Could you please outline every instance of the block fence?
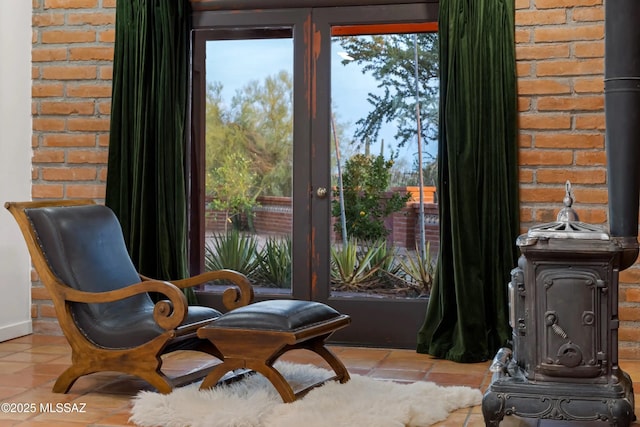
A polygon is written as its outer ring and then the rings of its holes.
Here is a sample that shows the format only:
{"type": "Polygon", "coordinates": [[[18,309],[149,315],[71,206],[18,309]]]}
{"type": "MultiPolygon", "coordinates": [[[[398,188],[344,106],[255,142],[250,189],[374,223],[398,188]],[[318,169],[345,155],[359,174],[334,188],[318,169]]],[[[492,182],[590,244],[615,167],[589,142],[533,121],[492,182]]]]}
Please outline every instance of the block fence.
{"type": "MultiPolygon", "coordinates": [[[[606,225],[607,213],[606,160],[604,146],[604,13],[603,0],[514,0],[516,7],[516,53],[518,78],[520,215],[523,232],[533,225],[554,220],[563,200],[565,180],[571,180],[576,198],[575,206],[583,222],[606,225]]],[[[103,201],[106,172],[116,0],[32,0],[33,12],[32,88],[33,132],[33,198],[58,199],[88,197],[103,201]]],[[[640,359],[640,269],[637,265],[620,274],[620,358],[640,359]]],[[[34,330],[39,333],[59,333],[48,295],[35,279],[32,291],[34,330]]]]}

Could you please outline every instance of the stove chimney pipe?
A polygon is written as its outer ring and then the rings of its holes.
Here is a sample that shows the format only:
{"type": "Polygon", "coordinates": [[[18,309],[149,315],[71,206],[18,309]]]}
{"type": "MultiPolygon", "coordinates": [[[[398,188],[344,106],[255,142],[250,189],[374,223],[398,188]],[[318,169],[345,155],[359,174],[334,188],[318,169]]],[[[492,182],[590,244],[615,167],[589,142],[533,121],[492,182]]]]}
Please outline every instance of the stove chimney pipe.
{"type": "Polygon", "coordinates": [[[622,248],[623,252],[620,270],[627,268],[635,262],[638,254],[638,223],[640,188],[640,0],[609,0],[605,2],[605,102],[607,166],[609,202],[609,221],[611,238],[622,248]]]}

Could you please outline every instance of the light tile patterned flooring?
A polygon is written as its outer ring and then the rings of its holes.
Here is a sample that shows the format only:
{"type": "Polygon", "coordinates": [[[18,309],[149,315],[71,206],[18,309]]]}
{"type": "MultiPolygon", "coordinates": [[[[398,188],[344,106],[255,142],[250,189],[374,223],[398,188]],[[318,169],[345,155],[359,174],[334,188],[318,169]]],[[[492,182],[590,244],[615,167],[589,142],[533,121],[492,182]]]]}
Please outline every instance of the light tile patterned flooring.
{"type": "MultiPolygon", "coordinates": [[[[12,426],[31,427],[132,426],[128,421],[131,398],[141,389],[149,389],[145,383],[134,378],[115,373],[99,373],[80,378],[67,394],[57,394],[50,392],[53,381],[70,364],[70,350],[63,337],[39,335],[31,335],[0,343],[0,403],[35,403],[38,409],[35,413],[8,413],[0,411],[0,427],[12,426]],[[84,412],[63,413],[41,412],[38,407],[42,404],[66,403],[86,404],[84,412]]],[[[489,362],[473,364],[461,364],[440,360],[408,350],[363,348],[359,347],[332,347],[351,372],[376,378],[403,382],[430,381],[443,385],[464,385],[485,390],[490,381],[489,362]]],[[[448,419],[436,425],[436,427],[484,427],[480,406],[455,411],[448,419]]],[[[180,353],[165,360],[165,368],[169,373],[184,372],[211,361],[193,353],[180,353]]],[[[585,427],[580,425],[558,422],[542,422],[506,417],[500,426],[509,427],[585,427]]],[[[310,352],[294,351],[285,355],[282,359],[294,362],[322,365],[322,361],[310,352]]],[[[621,361],[621,367],[640,382],[640,361],[621,361]]],[[[640,383],[636,383],[633,388],[638,391],[640,383]]],[[[640,427],[640,422],[634,422],[633,427],[640,427]]],[[[600,427],[607,424],[595,423],[600,427]]],[[[640,413],[637,405],[635,413],[640,413]]]]}

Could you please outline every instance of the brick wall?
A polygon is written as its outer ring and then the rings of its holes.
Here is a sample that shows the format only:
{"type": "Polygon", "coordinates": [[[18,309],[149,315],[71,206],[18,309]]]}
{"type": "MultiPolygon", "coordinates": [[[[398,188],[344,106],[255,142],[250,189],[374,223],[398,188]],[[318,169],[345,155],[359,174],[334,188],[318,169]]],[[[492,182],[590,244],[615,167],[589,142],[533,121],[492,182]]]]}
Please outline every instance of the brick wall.
{"type": "MultiPolygon", "coordinates": [[[[100,201],[104,200],[108,143],[112,69],[115,29],[115,0],[33,0],[32,98],[33,134],[32,198],[54,199],[92,198],[100,201]]],[[[32,290],[32,312],[35,333],[59,332],[54,311],[45,288],[35,280],[32,290]]]]}
{"type": "MultiPolygon", "coordinates": [[[[563,198],[565,180],[571,180],[576,198],[576,207],[582,221],[605,225],[607,218],[607,197],[604,142],[603,56],[604,18],[603,0],[516,0],[516,31],[520,126],[520,187],[522,231],[537,223],[553,221],[563,198]]],[[[33,149],[33,198],[67,198],[88,197],[103,200],[108,137],[114,28],[114,9],[116,0],[33,0],[33,149]]],[[[620,357],[640,358],[640,285],[640,270],[635,266],[621,274],[620,317],[620,357]]],[[[44,292],[36,283],[33,291],[35,332],[46,332],[53,329],[49,321],[54,316],[44,292]]]]}

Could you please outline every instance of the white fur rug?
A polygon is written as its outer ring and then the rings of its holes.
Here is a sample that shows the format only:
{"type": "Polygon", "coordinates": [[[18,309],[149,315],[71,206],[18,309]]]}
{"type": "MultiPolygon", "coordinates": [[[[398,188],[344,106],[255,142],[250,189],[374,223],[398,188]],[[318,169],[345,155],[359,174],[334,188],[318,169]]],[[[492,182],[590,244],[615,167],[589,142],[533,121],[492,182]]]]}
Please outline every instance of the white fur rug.
{"type": "MultiPolygon", "coordinates": [[[[312,390],[303,398],[289,404],[283,404],[279,395],[267,380],[257,373],[235,383],[199,392],[199,383],[177,389],[167,395],[146,391],[140,392],[133,400],[131,421],[140,426],[151,427],[373,427],[415,427],[429,426],[448,417],[450,412],[460,408],[481,404],[482,396],[480,390],[467,387],[443,387],[427,382],[404,384],[378,380],[358,375],[351,375],[351,380],[344,384],[332,381],[312,390]]],[[[275,365],[296,390],[296,385],[305,385],[332,375],[329,371],[313,366],[279,362],[275,365]]]]}

